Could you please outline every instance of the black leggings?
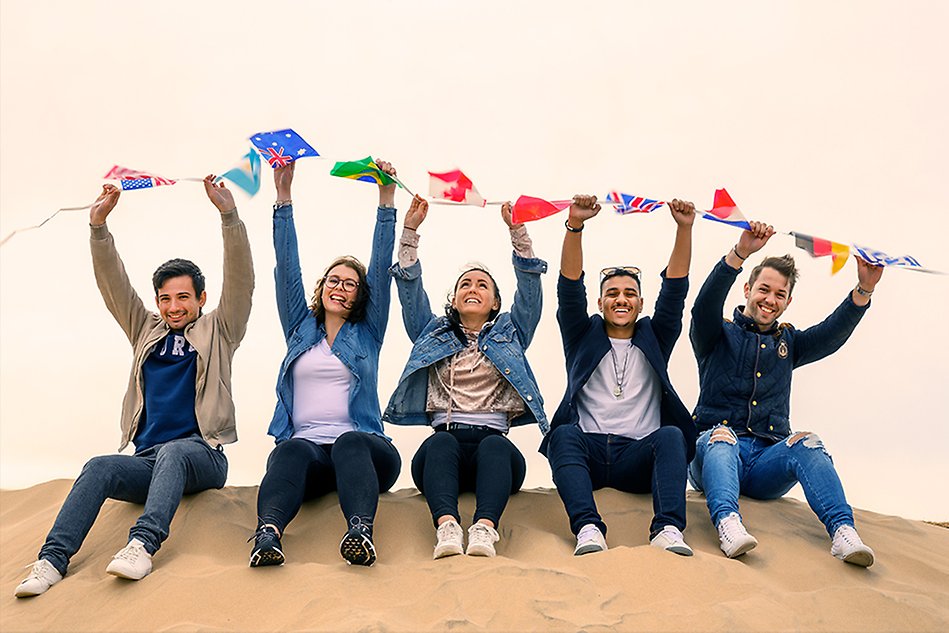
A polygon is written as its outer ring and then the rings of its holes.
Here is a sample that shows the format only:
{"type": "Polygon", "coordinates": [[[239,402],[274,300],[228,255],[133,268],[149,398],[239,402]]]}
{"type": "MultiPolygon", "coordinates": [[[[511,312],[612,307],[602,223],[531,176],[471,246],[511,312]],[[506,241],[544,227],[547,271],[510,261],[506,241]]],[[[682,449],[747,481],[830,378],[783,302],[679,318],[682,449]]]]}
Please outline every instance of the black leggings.
{"type": "Polygon", "coordinates": [[[450,515],[460,522],[458,507],[458,493],[474,491],[476,496],[476,508],[473,520],[489,519],[497,526],[509,497],[520,489],[526,475],[526,463],[523,456],[512,442],[502,434],[482,429],[452,429],[445,431],[437,431],[423,442],[412,461],[412,474],[416,487],[425,495],[435,524],[440,516],[450,515]]]}
{"type": "Polygon", "coordinates": [[[396,482],[401,466],[401,459],[396,448],[385,438],[369,433],[352,431],[342,434],[333,444],[319,445],[304,439],[289,439],[277,445],[268,457],[267,470],[259,488],[257,503],[258,525],[273,524],[282,532],[298,512],[303,502],[337,490],[341,509],[347,520],[357,516],[371,524],[377,509],[380,491],[386,491],[396,482]]]}

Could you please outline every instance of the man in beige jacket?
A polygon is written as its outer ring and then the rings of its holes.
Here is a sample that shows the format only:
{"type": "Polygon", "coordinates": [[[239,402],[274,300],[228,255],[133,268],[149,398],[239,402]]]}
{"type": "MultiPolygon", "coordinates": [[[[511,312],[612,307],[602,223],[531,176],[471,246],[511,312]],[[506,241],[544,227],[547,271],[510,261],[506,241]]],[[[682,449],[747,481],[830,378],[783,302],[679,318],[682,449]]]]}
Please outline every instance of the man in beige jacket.
{"type": "Polygon", "coordinates": [[[107,184],[90,211],[91,249],[96,280],[104,301],[133,346],[134,360],[122,408],[120,452],[131,442],[135,445],[135,455],[109,455],[92,458],[84,467],[68,495],[28,577],[16,588],[16,597],[38,596],[65,576],[69,560],[78,550],[107,498],[144,504],[144,511],[130,531],[128,544],[115,555],[105,571],[119,577],[138,581],[152,571],[152,557],[168,536],[169,525],[183,495],[224,486],[228,467],[222,445],[236,441],[234,406],[230,391],[232,358],[246,331],[254,283],[252,259],[245,227],[239,218],[232,195],[223,184],[215,184],[214,175],[204,179],[205,193],[220,213],[224,245],[223,289],[217,309],[202,313],[206,300],[204,276],[192,262],[176,258],[161,265],[152,277],[158,313],[149,311],[130,283],[105,220],[118,202],[120,190],[107,184]]]}

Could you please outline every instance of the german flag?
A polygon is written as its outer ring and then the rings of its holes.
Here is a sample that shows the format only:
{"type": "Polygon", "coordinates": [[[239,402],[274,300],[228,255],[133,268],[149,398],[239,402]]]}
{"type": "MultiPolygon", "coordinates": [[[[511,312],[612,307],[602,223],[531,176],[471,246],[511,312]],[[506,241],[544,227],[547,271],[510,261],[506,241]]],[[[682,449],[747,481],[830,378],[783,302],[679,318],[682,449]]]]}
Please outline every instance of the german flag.
{"type": "Polygon", "coordinates": [[[832,260],[832,275],[836,273],[843,268],[850,254],[850,246],[817,237],[795,232],[790,232],[795,238],[795,245],[800,248],[806,251],[813,257],[831,256],[832,260]]]}

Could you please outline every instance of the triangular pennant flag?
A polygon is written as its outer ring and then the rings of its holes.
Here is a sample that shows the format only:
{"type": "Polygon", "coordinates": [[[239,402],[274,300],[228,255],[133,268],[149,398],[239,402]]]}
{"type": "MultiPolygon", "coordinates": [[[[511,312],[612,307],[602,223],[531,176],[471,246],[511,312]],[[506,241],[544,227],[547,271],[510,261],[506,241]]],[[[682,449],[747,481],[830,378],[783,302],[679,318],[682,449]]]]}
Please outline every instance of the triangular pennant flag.
{"type": "Polygon", "coordinates": [[[796,246],[806,251],[813,257],[831,256],[832,260],[832,275],[837,273],[843,268],[850,254],[850,247],[847,245],[793,231],[791,233],[794,237],[796,246]]]}
{"type": "Polygon", "coordinates": [[[724,188],[715,190],[713,205],[712,209],[703,213],[705,218],[726,224],[750,230],[750,225],[741,212],[726,190],[724,188]]]}
{"type": "Polygon", "coordinates": [[[226,178],[245,191],[248,195],[253,196],[259,191],[261,182],[261,158],[256,150],[250,149],[246,155],[242,157],[242,161],[235,167],[220,175],[218,179],[226,178]]]}
{"type": "Polygon", "coordinates": [[[514,205],[512,212],[512,221],[516,224],[540,219],[554,214],[568,207],[572,204],[572,200],[562,200],[548,201],[543,199],[522,195],[517,200],[514,205]]]}

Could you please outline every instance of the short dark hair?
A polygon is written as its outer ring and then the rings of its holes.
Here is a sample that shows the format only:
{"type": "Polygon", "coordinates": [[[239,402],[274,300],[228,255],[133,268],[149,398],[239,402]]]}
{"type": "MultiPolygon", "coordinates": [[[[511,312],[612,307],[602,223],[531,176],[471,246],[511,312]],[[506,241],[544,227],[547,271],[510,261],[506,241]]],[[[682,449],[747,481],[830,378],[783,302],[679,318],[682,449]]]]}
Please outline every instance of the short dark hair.
{"type": "Polygon", "coordinates": [[[794,259],[789,254],[779,257],[767,257],[759,264],[752,269],[749,280],[749,286],[753,286],[755,281],[758,277],[764,268],[771,268],[777,271],[789,281],[789,297],[799,277],[799,272],[795,265],[794,259]]]}
{"type": "Polygon", "coordinates": [[[620,269],[617,269],[616,271],[602,277],[600,281],[600,294],[602,297],[604,284],[610,279],[617,277],[626,276],[631,278],[636,281],[639,293],[642,294],[642,284],[640,275],[634,274],[628,271],[620,269]]]}
{"type": "Polygon", "coordinates": [[[191,278],[196,297],[199,297],[205,291],[205,278],[199,267],[189,260],[176,258],[167,261],[158,267],[154,273],[152,279],[154,290],[157,298],[160,289],[168,279],[181,276],[187,276],[191,278]]]}
{"type": "Polygon", "coordinates": [[[462,277],[472,271],[478,271],[482,272],[488,276],[492,283],[494,288],[494,297],[498,307],[491,310],[488,316],[488,321],[494,320],[500,312],[501,301],[501,297],[498,285],[492,274],[485,267],[478,265],[472,265],[463,271],[457,278],[452,291],[445,306],[445,312],[446,316],[454,325],[459,326],[461,322],[459,312],[452,304],[459,283],[462,277]]]}
{"type": "Polygon", "coordinates": [[[355,323],[364,319],[371,290],[368,285],[366,267],[357,258],[350,256],[340,256],[335,259],[326,269],[322,277],[318,280],[313,293],[310,306],[311,311],[319,322],[323,322],[325,318],[325,308],[322,302],[322,291],[329,272],[339,265],[343,265],[353,270],[357,274],[359,283],[357,287],[357,293],[347,321],[355,323]]]}

